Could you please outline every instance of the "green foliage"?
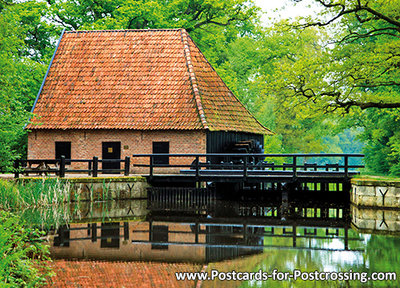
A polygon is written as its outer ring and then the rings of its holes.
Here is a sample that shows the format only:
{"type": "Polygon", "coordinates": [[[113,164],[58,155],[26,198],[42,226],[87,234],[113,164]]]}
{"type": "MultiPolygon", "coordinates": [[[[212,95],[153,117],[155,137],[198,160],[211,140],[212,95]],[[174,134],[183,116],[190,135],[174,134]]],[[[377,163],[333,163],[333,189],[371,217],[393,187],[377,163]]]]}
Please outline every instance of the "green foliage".
{"type": "MultiPolygon", "coordinates": [[[[399,154],[400,141],[397,130],[400,104],[399,73],[398,67],[400,51],[398,12],[400,11],[400,1],[335,0],[331,1],[315,0],[321,8],[321,13],[313,18],[302,19],[286,25],[292,30],[316,34],[314,44],[307,39],[309,51],[299,53],[300,57],[296,56],[293,66],[284,66],[281,73],[283,81],[277,81],[274,89],[283,95],[284,102],[288,103],[290,107],[300,108],[305,115],[338,115],[342,118],[335,125],[343,128],[358,127],[359,139],[365,143],[364,151],[366,155],[365,162],[370,172],[400,175],[399,154]]],[[[331,150],[333,138],[331,134],[329,144],[331,150]]]]}
{"type": "Polygon", "coordinates": [[[44,244],[42,238],[43,234],[36,229],[26,228],[23,221],[18,217],[12,213],[0,210],[0,253],[1,257],[0,266],[0,282],[2,287],[37,287],[46,283],[46,278],[51,276],[52,274],[45,261],[50,261],[49,255],[48,246],[44,244]]]}
{"type": "Polygon", "coordinates": [[[243,98],[252,111],[265,123],[277,133],[272,143],[277,143],[278,138],[282,145],[282,152],[361,152],[362,145],[358,141],[364,141],[365,162],[370,172],[400,174],[400,135],[397,131],[399,111],[395,109],[386,110],[391,107],[400,107],[399,73],[397,68],[399,60],[399,32],[400,22],[397,21],[400,2],[340,0],[328,1],[315,0],[322,8],[321,12],[315,19],[299,19],[291,23],[282,21],[266,29],[250,45],[236,46],[235,49],[244,50],[238,55],[249,55],[253,62],[243,57],[235,57],[238,53],[231,53],[231,57],[237,58],[237,62],[250,63],[252,68],[248,70],[244,64],[243,69],[232,67],[238,72],[236,79],[240,79],[241,75],[245,75],[239,85],[250,99],[243,98]]]}
{"type": "Polygon", "coordinates": [[[368,171],[375,173],[384,174],[400,175],[400,137],[399,139],[400,131],[400,119],[397,110],[389,109],[381,110],[374,108],[366,111],[349,120],[352,124],[360,127],[364,130],[360,135],[360,139],[366,144],[364,148],[365,157],[365,161],[368,171]]]}
{"type": "Polygon", "coordinates": [[[316,20],[305,19],[306,24],[293,23],[294,28],[304,27],[324,33],[328,32],[328,37],[320,39],[323,48],[317,60],[311,62],[309,74],[306,70],[299,69],[297,73],[298,80],[292,82],[292,89],[296,96],[311,100],[318,106],[329,112],[351,112],[351,107],[359,107],[364,110],[371,107],[382,108],[389,108],[400,107],[399,86],[399,73],[398,69],[400,42],[399,38],[400,24],[397,19],[400,8],[400,2],[381,0],[376,1],[358,0],[337,0],[329,1],[315,0],[320,4],[322,11],[316,20]]]}
{"type": "Polygon", "coordinates": [[[33,1],[16,3],[2,2],[0,9],[0,123],[0,166],[4,169],[9,169],[11,165],[11,160],[16,158],[25,154],[26,142],[26,135],[23,129],[29,117],[29,113],[43,77],[45,68],[41,61],[47,62],[48,55],[52,49],[50,36],[55,34],[53,32],[43,33],[44,30],[51,31],[51,28],[42,19],[44,3],[37,3],[33,1]]]}
{"type": "Polygon", "coordinates": [[[313,30],[301,31],[286,28],[287,22],[283,21],[261,31],[258,37],[241,46],[234,46],[236,50],[241,49],[240,53],[232,51],[230,63],[248,63],[248,66],[238,65],[234,67],[237,75],[237,79],[241,79],[240,84],[239,95],[262,123],[273,130],[278,135],[271,141],[275,143],[280,142],[282,147],[274,150],[281,152],[302,152],[306,153],[327,151],[328,147],[324,143],[324,137],[332,134],[333,128],[337,121],[333,116],[328,116],[311,109],[312,103],[294,95],[291,86],[293,81],[297,81],[297,73],[300,68],[312,76],[314,72],[305,66],[319,58],[323,48],[319,43],[322,35],[313,30]],[[249,55],[247,59],[241,55],[249,55]],[[247,98],[241,96],[247,93],[247,98]]]}
{"type": "Polygon", "coordinates": [[[57,179],[53,179],[45,179],[34,181],[19,182],[15,183],[3,180],[0,180],[0,209],[20,209],[44,207],[61,205],[61,204],[70,202],[71,185],[67,182],[63,182],[57,179]]]}
{"type": "Polygon", "coordinates": [[[245,26],[247,21],[255,18],[258,10],[254,5],[252,1],[242,0],[229,0],[225,1],[207,0],[175,0],[171,1],[159,0],[149,1],[139,0],[117,1],[84,1],[80,0],[73,2],[62,0],[49,1],[50,7],[49,12],[50,20],[60,24],[68,29],[77,30],[110,29],[132,29],[163,28],[186,28],[189,32],[199,29],[208,29],[210,25],[228,28],[235,25],[245,26]]]}

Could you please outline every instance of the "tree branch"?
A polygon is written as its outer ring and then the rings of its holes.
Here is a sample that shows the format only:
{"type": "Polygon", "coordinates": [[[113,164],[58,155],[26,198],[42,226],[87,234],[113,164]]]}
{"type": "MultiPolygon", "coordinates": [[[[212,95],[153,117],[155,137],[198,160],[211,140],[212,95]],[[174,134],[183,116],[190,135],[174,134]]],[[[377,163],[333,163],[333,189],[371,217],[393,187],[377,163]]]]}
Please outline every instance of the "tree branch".
{"type": "Polygon", "coordinates": [[[387,27],[385,28],[375,29],[363,34],[358,33],[356,32],[352,32],[341,39],[338,43],[341,43],[345,41],[354,41],[358,39],[367,38],[372,36],[387,35],[392,36],[398,38],[400,38],[400,36],[392,33],[383,32],[383,31],[394,30],[400,32],[400,30],[394,27],[387,27]]]}
{"type": "Polygon", "coordinates": [[[352,107],[350,106],[355,106],[359,107],[363,110],[369,108],[382,108],[380,109],[387,108],[398,108],[400,107],[400,103],[399,102],[395,103],[374,102],[363,102],[348,100],[349,101],[336,103],[339,106],[343,108],[352,107]]]}
{"type": "Polygon", "coordinates": [[[363,8],[362,9],[367,11],[374,15],[380,19],[385,20],[387,22],[400,28],[400,22],[385,15],[371,8],[366,5],[361,7],[363,8]]]}
{"type": "MultiPolygon", "coordinates": [[[[329,20],[325,22],[316,22],[299,25],[296,27],[303,28],[314,26],[326,26],[345,15],[348,14],[354,13],[356,18],[361,24],[375,19],[380,19],[385,21],[390,24],[400,28],[400,22],[386,15],[375,10],[368,6],[368,1],[365,5],[361,5],[361,1],[358,0],[354,8],[347,9],[345,5],[340,3],[334,3],[336,4],[329,3],[324,0],[314,0],[327,8],[331,8],[340,7],[340,10],[338,14],[329,20]],[[356,12],[367,11],[375,17],[368,17],[363,20],[356,12]]],[[[400,30],[395,29],[399,32],[400,30]]]]}
{"type": "Polygon", "coordinates": [[[234,17],[229,18],[225,23],[219,22],[212,20],[214,18],[207,19],[194,25],[194,28],[199,28],[204,25],[211,24],[217,25],[220,26],[228,26],[234,21],[245,21],[249,19],[250,17],[251,16],[243,17],[238,17],[234,16],[234,17]]]}

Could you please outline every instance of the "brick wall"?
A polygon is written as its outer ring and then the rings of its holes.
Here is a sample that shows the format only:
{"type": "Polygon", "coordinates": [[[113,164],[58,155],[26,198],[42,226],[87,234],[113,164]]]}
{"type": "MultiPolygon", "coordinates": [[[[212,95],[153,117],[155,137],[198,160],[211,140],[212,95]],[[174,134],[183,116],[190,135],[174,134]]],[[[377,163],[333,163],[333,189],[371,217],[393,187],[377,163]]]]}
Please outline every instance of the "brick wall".
{"type": "MultiPolygon", "coordinates": [[[[134,154],[152,154],[152,141],[169,141],[170,153],[206,153],[206,131],[144,131],[120,130],[34,130],[28,134],[28,159],[55,159],[55,141],[71,141],[71,159],[90,159],[96,156],[102,159],[102,142],[121,142],[121,159],[134,154]]],[[[194,158],[170,158],[170,164],[191,164],[194,158]]],[[[140,164],[149,164],[149,158],[142,159],[131,159],[131,163],[140,164]]],[[[158,168],[154,172],[161,173],[170,173],[172,169],[158,168]]],[[[87,164],[83,164],[73,163],[73,168],[87,168],[87,164]]],[[[132,168],[134,173],[142,173],[144,168],[132,168]]],[[[123,163],[120,168],[123,169],[123,163]]]]}

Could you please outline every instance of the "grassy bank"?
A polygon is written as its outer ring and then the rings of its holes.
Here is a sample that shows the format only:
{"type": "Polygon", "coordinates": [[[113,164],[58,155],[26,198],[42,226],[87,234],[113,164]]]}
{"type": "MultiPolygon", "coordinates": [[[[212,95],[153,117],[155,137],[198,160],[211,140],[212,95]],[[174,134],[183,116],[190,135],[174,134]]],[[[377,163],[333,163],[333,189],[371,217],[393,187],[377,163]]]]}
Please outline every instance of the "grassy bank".
{"type": "Polygon", "coordinates": [[[37,287],[45,284],[47,279],[52,275],[51,271],[48,267],[49,254],[48,247],[45,243],[44,232],[39,231],[52,227],[57,223],[63,222],[64,215],[59,211],[66,211],[64,206],[69,204],[70,186],[68,182],[62,182],[56,179],[43,179],[35,181],[17,182],[4,180],[0,180],[0,253],[1,257],[0,266],[0,287],[37,287]]]}
{"type": "Polygon", "coordinates": [[[354,179],[358,179],[368,181],[378,181],[395,182],[400,182],[400,177],[396,176],[392,176],[377,174],[373,174],[367,173],[369,174],[363,174],[355,176],[354,179]]]}
{"type": "Polygon", "coordinates": [[[16,214],[24,220],[25,226],[38,228],[45,230],[52,228],[57,228],[58,225],[63,223],[68,219],[70,215],[65,215],[65,211],[68,211],[67,207],[69,207],[71,186],[69,182],[61,181],[57,179],[42,179],[31,181],[19,182],[0,180],[0,210],[10,211],[16,214]]]}

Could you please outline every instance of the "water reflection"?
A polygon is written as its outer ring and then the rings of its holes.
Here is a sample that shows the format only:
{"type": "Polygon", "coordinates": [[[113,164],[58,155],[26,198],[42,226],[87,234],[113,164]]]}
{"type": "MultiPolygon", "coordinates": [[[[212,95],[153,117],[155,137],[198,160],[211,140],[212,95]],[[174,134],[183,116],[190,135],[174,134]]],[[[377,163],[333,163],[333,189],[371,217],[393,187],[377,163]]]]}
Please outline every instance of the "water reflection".
{"type": "Polygon", "coordinates": [[[400,236],[400,211],[396,209],[386,208],[375,208],[375,209],[363,207],[362,208],[352,205],[351,206],[351,213],[352,217],[351,221],[353,228],[362,233],[378,234],[400,236]]]}
{"type": "MultiPolygon", "coordinates": [[[[212,263],[219,269],[237,269],[238,261],[245,271],[271,270],[289,271],[300,269],[304,271],[369,271],[400,271],[400,238],[373,234],[377,230],[384,231],[380,211],[364,211],[345,202],[329,203],[315,199],[310,203],[298,200],[289,202],[284,199],[275,197],[261,201],[227,201],[217,200],[214,194],[189,194],[182,189],[166,195],[156,194],[146,200],[93,203],[82,203],[69,208],[70,223],[63,225],[51,231],[50,250],[54,258],[112,260],[129,260],[177,262],[212,263]],[[237,259],[229,262],[218,262],[226,259],[237,259]],[[361,229],[369,225],[375,229],[361,229]]],[[[399,233],[396,224],[397,211],[383,213],[391,234],[399,233]]],[[[397,287],[398,282],[373,282],[374,287],[397,287]]],[[[370,287],[364,283],[347,283],[344,287],[370,287]]],[[[266,283],[249,282],[242,285],[246,286],[262,286],[266,283]]],[[[310,287],[301,281],[289,287],[310,287]]],[[[279,282],[269,282],[267,287],[281,287],[279,282]]],[[[326,282],[316,283],[315,287],[326,287],[326,282]]],[[[331,284],[330,287],[343,287],[342,283],[331,284]]]]}
{"type": "Polygon", "coordinates": [[[51,253],[56,258],[81,258],[119,260],[149,260],[193,262],[205,263],[235,258],[245,255],[262,253],[266,248],[281,249],[303,249],[319,251],[348,251],[359,252],[363,251],[362,239],[349,228],[349,209],[344,204],[311,206],[292,203],[284,208],[276,203],[267,203],[228,201],[212,199],[196,208],[177,205],[176,201],[146,201],[126,201],[112,204],[113,209],[109,209],[111,204],[102,206],[84,205],[79,212],[74,213],[76,221],[58,228],[51,241],[51,253]]]}

